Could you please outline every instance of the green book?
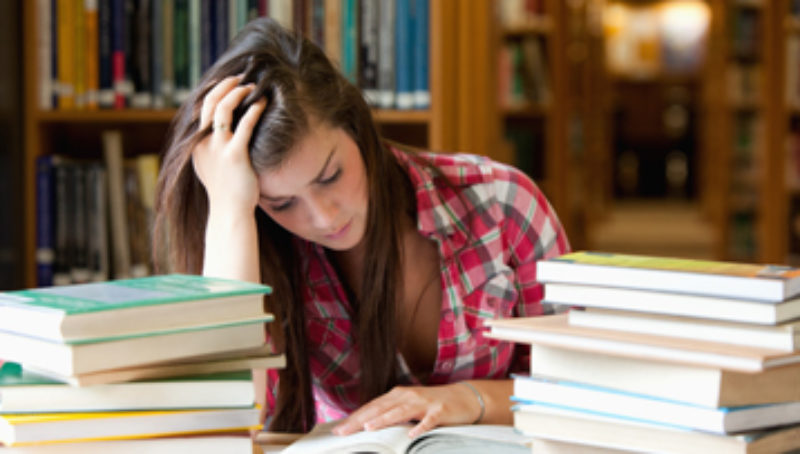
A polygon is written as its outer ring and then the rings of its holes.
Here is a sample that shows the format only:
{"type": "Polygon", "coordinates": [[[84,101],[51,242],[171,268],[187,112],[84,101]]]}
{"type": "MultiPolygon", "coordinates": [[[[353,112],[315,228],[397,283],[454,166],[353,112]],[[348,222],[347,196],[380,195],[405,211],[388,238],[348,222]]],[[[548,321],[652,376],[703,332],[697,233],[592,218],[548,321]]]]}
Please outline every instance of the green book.
{"type": "Polygon", "coordinates": [[[271,292],[270,286],[224,279],[190,275],[172,274],[94,283],[31,289],[0,293],[0,331],[56,342],[71,343],[84,343],[99,339],[111,339],[197,329],[234,324],[244,319],[273,319],[264,310],[264,295],[271,292]]]}
{"type": "Polygon", "coordinates": [[[5,362],[0,368],[0,414],[80,412],[216,408],[251,407],[255,401],[254,389],[250,371],[227,372],[157,380],[152,380],[78,387],[65,384],[28,370],[13,362],[5,362]]]}

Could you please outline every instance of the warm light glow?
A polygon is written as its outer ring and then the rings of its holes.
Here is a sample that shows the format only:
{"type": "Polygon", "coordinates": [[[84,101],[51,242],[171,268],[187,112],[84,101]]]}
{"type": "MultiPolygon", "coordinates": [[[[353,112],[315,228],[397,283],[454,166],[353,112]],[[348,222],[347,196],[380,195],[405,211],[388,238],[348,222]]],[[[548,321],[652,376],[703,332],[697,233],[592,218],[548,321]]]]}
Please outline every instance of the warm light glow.
{"type": "Polygon", "coordinates": [[[660,13],[661,21],[661,26],[664,39],[678,47],[683,48],[690,46],[697,45],[707,32],[711,16],[709,8],[706,4],[698,1],[673,1],[662,5],[662,9],[660,13]]]}

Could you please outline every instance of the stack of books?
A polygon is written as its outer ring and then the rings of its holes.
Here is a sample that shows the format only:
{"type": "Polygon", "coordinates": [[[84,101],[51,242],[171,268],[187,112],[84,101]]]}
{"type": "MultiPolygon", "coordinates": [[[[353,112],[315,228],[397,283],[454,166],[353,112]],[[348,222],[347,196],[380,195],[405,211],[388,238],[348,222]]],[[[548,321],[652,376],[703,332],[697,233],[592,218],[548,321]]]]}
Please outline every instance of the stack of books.
{"type": "Polygon", "coordinates": [[[525,434],[539,438],[542,452],[783,452],[800,448],[800,297],[800,270],[788,267],[757,265],[587,252],[578,252],[538,263],[537,278],[544,283],[546,302],[573,307],[567,313],[544,317],[492,320],[489,337],[531,345],[530,375],[514,377],[514,425],[525,434]]]}
{"type": "Polygon", "coordinates": [[[264,295],[271,291],[267,286],[222,279],[176,274],[105,282],[0,293],[0,382],[0,442],[4,452],[24,453],[105,452],[253,452],[248,430],[259,428],[259,413],[251,371],[285,367],[284,355],[273,353],[266,344],[264,324],[274,319],[264,308],[264,295]]]}

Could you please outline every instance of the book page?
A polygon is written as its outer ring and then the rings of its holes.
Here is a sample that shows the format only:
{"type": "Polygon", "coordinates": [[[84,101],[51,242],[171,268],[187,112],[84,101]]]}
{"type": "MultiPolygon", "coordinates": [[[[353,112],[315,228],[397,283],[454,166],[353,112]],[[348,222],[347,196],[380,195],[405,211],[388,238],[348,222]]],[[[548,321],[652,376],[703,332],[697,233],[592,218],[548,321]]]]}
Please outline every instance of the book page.
{"type": "Polygon", "coordinates": [[[283,451],[284,454],[343,454],[357,452],[364,452],[380,454],[399,454],[405,452],[406,447],[413,441],[406,435],[412,426],[408,425],[394,426],[375,431],[363,431],[347,436],[334,435],[331,431],[340,421],[335,421],[318,425],[309,433],[283,451]]]}

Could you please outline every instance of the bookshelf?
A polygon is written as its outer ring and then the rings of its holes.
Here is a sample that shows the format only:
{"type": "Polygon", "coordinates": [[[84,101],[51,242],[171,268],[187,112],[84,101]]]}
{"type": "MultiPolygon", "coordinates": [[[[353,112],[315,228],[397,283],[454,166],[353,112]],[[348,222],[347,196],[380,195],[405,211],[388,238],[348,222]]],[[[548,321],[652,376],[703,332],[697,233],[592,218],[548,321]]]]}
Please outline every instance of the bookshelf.
{"type": "Polygon", "coordinates": [[[764,210],[763,245],[763,261],[800,265],[800,3],[792,0],[780,0],[774,4],[767,16],[769,26],[766,36],[769,51],[768,56],[773,68],[769,81],[769,97],[771,101],[768,112],[770,129],[768,133],[769,151],[765,160],[765,177],[762,189],[768,202],[764,210]]]}
{"type": "Polygon", "coordinates": [[[496,72],[497,113],[499,120],[499,158],[515,165],[532,177],[543,190],[558,214],[574,248],[588,247],[588,230],[610,197],[611,175],[608,138],[605,125],[609,100],[604,97],[608,81],[604,75],[600,2],[565,2],[557,0],[495,2],[493,19],[496,23],[494,65],[496,72]],[[595,173],[589,169],[607,169],[595,173]]]}
{"type": "MultiPolygon", "coordinates": [[[[122,131],[125,156],[162,152],[175,109],[149,109],[53,110],[41,108],[39,78],[39,8],[51,4],[45,1],[24,2],[23,18],[24,38],[24,72],[26,81],[33,81],[25,86],[23,179],[24,191],[24,286],[31,287],[36,286],[36,163],[40,156],[59,154],[78,159],[100,160],[102,156],[102,132],[113,128],[122,131]]],[[[400,141],[440,151],[465,150],[459,143],[475,143],[474,129],[462,126],[479,124],[482,113],[471,112],[461,113],[459,94],[466,92],[477,83],[486,84],[482,80],[453,83],[453,73],[473,72],[480,55],[471,51],[478,39],[470,37],[465,19],[477,22],[479,6],[485,4],[481,1],[438,0],[429,2],[429,73],[430,107],[422,110],[375,109],[375,116],[384,135],[400,141]],[[465,135],[459,131],[472,130],[472,135],[465,135]],[[464,35],[469,39],[457,39],[464,35]]],[[[311,14],[311,5],[320,2],[311,0],[296,0],[294,11],[311,14]]],[[[488,145],[489,140],[485,138],[479,143],[488,145]]]]}
{"type": "Polygon", "coordinates": [[[564,2],[553,0],[538,0],[533,2],[519,1],[496,2],[492,18],[497,24],[494,41],[497,49],[495,58],[497,103],[498,116],[500,120],[500,142],[504,161],[511,163],[525,172],[539,185],[554,207],[571,239],[573,229],[567,215],[568,204],[566,194],[568,186],[566,178],[566,133],[563,42],[563,19],[564,2]]]}
{"type": "Polygon", "coordinates": [[[729,1],[711,0],[712,26],[706,73],[706,127],[704,167],[704,205],[714,220],[716,235],[715,255],[720,259],[752,262],[785,261],[768,250],[774,247],[770,205],[773,204],[769,187],[778,176],[770,168],[776,141],[772,136],[774,105],[772,79],[775,75],[775,53],[770,36],[771,17],[777,12],[775,2],[746,0],[729,1]],[[720,83],[720,75],[724,76],[724,83],[720,83]]]}

